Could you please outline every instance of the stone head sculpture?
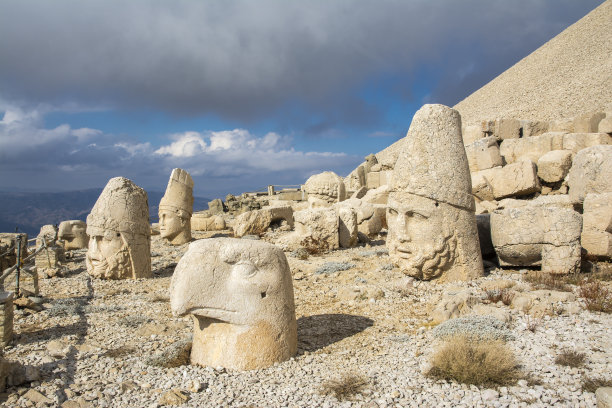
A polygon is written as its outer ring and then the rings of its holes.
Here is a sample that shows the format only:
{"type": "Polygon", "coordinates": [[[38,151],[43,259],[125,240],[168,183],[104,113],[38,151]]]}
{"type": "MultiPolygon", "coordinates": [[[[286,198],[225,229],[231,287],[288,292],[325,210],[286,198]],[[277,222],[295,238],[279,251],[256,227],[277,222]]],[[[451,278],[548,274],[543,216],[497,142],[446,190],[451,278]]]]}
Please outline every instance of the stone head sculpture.
{"type": "Polygon", "coordinates": [[[334,203],[344,201],[346,197],[345,187],[343,179],[333,172],[327,171],[310,177],[306,182],[304,186],[305,190],[308,195],[309,208],[314,209],[314,208],[329,207],[334,203]]]}
{"type": "Polygon", "coordinates": [[[86,222],[79,220],[68,220],[60,223],[58,229],[58,239],[65,241],[64,249],[69,250],[87,248],[88,246],[89,238],[86,231],[86,222]]]}
{"type": "Polygon", "coordinates": [[[165,193],[160,202],[159,207],[159,221],[160,235],[174,245],[181,245],[191,240],[191,216],[193,212],[193,181],[189,173],[183,169],[175,168],[172,172],[165,193]]]}
{"type": "Polygon", "coordinates": [[[415,115],[407,135],[405,147],[399,156],[394,168],[388,202],[387,215],[388,232],[387,243],[391,259],[407,274],[416,278],[427,280],[438,278],[445,280],[465,280],[481,276],[483,271],[476,224],[474,199],[471,193],[471,178],[461,134],[461,118],[457,111],[442,105],[424,105],[415,115]]]}
{"type": "Polygon", "coordinates": [[[284,252],[273,245],[259,241],[223,238],[194,241],[176,267],[170,286],[170,301],[173,314],[179,316],[190,314],[194,316],[194,331],[191,358],[191,364],[246,370],[266,367],[289,358],[297,352],[297,330],[291,273],[284,252]]]}
{"type": "Polygon", "coordinates": [[[147,193],[141,188],[135,185],[132,181],[122,177],[115,177],[108,182],[95,204],[87,218],[87,233],[90,237],[86,260],[88,273],[95,277],[110,279],[145,278],[151,277],[150,238],[150,229],[147,193]]]}

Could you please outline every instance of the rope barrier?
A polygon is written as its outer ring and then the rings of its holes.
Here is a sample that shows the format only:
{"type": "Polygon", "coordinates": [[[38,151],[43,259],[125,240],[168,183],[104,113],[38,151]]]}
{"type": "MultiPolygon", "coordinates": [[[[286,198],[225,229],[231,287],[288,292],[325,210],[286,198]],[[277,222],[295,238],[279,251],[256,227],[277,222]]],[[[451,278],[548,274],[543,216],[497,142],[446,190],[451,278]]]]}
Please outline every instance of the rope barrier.
{"type": "MultiPolygon", "coordinates": [[[[39,247],[37,248],[35,252],[31,254],[24,259],[23,258],[22,265],[26,264],[30,261],[39,253],[44,249],[48,248],[45,240],[43,240],[43,244],[39,247]]],[[[13,272],[17,269],[18,265],[17,264],[5,269],[0,277],[0,285],[3,285],[5,279],[13,272]]]]}
{"type": "Polygon", "coordinates": [[[5,252],[6,253],[0,254],[0,257],[3,257],[10,254],[15,249],[14,244],[5,252]]]}

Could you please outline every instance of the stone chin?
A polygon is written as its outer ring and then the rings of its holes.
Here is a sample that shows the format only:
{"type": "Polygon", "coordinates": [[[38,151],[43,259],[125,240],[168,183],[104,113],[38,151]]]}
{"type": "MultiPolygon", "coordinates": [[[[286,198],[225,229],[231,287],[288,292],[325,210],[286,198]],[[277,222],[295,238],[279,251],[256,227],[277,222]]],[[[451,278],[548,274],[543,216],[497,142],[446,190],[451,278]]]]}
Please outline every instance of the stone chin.
{"type": "Polygon", "coordinates": [[[399,242],[392,240],[389,246],[389,255],[391,260],[406,274],[415,278],[423,280],[431,280],[439,277],[451,266],[455,259],[457,240],[453,232],[445,237],[439,237],[432,247],[425,248],[421,247],[410,253],[399,250],[399,242]]]}

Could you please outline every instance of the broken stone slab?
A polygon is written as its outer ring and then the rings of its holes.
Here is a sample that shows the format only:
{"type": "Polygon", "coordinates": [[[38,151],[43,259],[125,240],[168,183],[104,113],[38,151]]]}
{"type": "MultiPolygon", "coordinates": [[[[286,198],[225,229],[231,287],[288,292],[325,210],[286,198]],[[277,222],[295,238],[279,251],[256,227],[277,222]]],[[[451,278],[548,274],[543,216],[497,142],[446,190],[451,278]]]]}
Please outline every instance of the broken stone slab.
{"type": "Polygon", "coordinates": [[[546,182],[553,183],[563,180],[566,176],[572,164],[572,154],[571,150],[553,150],[543,155],[538,159],[537,166],[537,173],[539,178],[546,182]]]}
{"type": "Polygon", "coordinates": [[[470,145],[466,145],[465,148],[469,166],[471,172],[502,166],[503,162],[497,140],[493,137],[489,137],[478,140],[470,145]]]}
{"type": "Polygon", "coordinates": [[[535,316],[551,315],[564,304],[575,301],[576,297],[573,293],[548,290],[537,290],[528,292],[518,293],[513,297],[510,307],[535,316]]]}
{"type": "Polygon", "coordinates": [[[567,179],[570,200],[575,203],[582,204],[587,194],[592,193],[603,193],[612,191],[612,145],[601,145],[590,147],[579,151],[574,158],[572,166],[568,174],[567,179]]]}
{"type": "Polygon", "coordinates": [[[586,195],[583,205],[583,227],[581,237],[582,246],[586,251],[588,255],[608,258],[612,258],[612,192],[598,194],[590,193],[586,195]]]}
{"type": "Polygon", "coordinates": [[[491,197],[483,188],[483,182],[479,181],[479,177],[484,177],[489,184],[492,190],[493,198],[497,200],[508,197],[528,195],[540,191],[541,187],[537,176],[537,172],[535,164],[529,160],[525,159],[505,166],[480,171],[472,174],[472,179],[476,181],[475,185],[480,189],[472,192],[483,200],[491,201],[491,197]]]}
{"type": "Polygon", "coordinates": [[[386,205],[388,200],[390,189],[389,185],[384,185],[378,188],[368,190],[366,194],[362,198],[363,201],[372,204],[379,204],[386,205]]]}
{"type": "Polygon", "coordinates": [[[567,118],[563,119],[559,119],[549,122],[549,131],[552,132],[557,132],[572,133],[574,132],[573,119],[570,119],[567,118]]]}
{"type": "Polygon", "coordinates": [[[358,241],[358,231],[357,212],[352,208],[345,208],[338,208],[339,222],[339,246],[342,248],[350,248],[355,246],[358,241]]]}
{"type": "Polygon", "coordinates": [[[339,217],[336,208],[320,208],[318,209],[309,209],[294,212],[294,227],[295,231],[288,236],[286,240],[293,244],[290,246],[303,247],[312,251],[327,252],[339,248],[339,217]]]}
{"type": "Polygon", "coordinates": [[[462,133],[463,141],[464,145],[468,145],[473,143],[485,136],[480,125],[468,125],[463,128],[462,133]]]}
{"type": "Polygon", "coordinates": [[[603,112],[590,112],[581,115],[575,118],[573,124],[575,132],[580,133],[590,133],[597,132],[600,121],[606,117],[606,114],[603,112]]]}
{"type": "Polygon", "coordinates": [[[549,123],[544,121],[526,120],[521,120],[521,130],[523,138],[527,138],[537,136],[545,133],[549,131],[549,123]]]}
{"type": "Polygon", "coordinates": [[[14,311],[13,300],[14,296],[12,292],[7,292],[0,290],[0,348],[3,348],[7,346],[12,342],[13,334],[13,327],[14,311]]]}
{"type": "Polygon", "coordinates": [[[284,206],[280,207],[274,207],[246,212],[237,217],[234,223],[233,231],[236,237],[241,237],[245,235],[258,235],[264,233],[272,224],[284,221],[287,225],[289,229],[293,229],[294,224],[293,217],[293,209],[289,206],[284,206]]]}
{"type": "Polygon", "coordinates": [[[598,126],[598,131],[599,133],[603,133],[612,134],[612,112],[608,112],[605,118],[601,120],[598,126]]]}
{"type": "Polygon", "coordinates": [[[563,144],[563,138],[566,133],[558,132],[550,132],[544,134],[527,138],[513,139],[507,139],[503,141],[500,146],[500,153],[507,164],[515,163],[523,158],[528,158],[536,163],[541,156],[553,150],[560,150],[564,149],[563,144]]]}
{"type": "Polygon", "coordinates": [[[191,226],[192,230],[197,231],[218,231],[226,229],[226,223],[223,217],[219,215],[213,215],[208,211],[203,211],[194,213],[191,218],[191,226]]]}
{"type": "Polygon", "coordinates": [[[209,202],[208,205],[209,209],[207,210],[212,214],[222,214],[225,210],[223,202],[221,199],[217,198],[209,202]]]}
{"type": "Polygon", "coordinates": [[[494,130],[493,135],[496,139],[500,140],[511,139],[516,139],[521,137],[522,125],[520,120],[514,119],[503,118],[501,119],[496,119],[494,125],[494,130]]]}
{"type": "Polygon", "coordinates": [[[579,151],[592,146],[601,145],[608,145],[612,144],[612,136],[606,133],[571,133],[563,135],[563,149],[572,151],[574,153],[578,153],[579,151]]]}
{"type": "Polygon", "coordinates": [[[565,274],[578,272],[580,268],[581,253],[580,238],[582,227],[582,218],[580,214],[571,209],[558,206],[540,206],[527,204],[521,207],[502,208],[493,212],[490,217],[491,229],[491,238],[501,266],[534,266],[541,265],[542,272],[553,274],[565,274]]]}

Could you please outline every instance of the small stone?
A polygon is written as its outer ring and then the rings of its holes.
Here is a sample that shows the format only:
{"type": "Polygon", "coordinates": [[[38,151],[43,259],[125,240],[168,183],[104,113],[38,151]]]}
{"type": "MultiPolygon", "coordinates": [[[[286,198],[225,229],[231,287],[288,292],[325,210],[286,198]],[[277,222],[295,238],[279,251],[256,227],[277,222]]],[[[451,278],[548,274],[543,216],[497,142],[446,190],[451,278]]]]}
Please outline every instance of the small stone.
{"type": "Polygon", "coordinates": [[[54,402],[53,401],[34,389],[29,389],[24,395],[24,397],[33,403],[38,404],[51,404],[54,402]]]}
{"type": "Polygon", "coordinates": [[[177,389],[173,389],[168,391],[162,395],[159,401],[159,405],[180,405],[188,401],[189,397],[181,392],[181,391],[177,389]]]}
{"type": "Polygon", "coordinates": [[[612,387],[601,387],[596,390],[597,408],[612,408],[612,387]]]}
{"type": "Polygon", "coordinates": [[[491,389],[487,389],[483,391],[482,390],[481,396],[483,401],[491,401],[496,399],[499,397],[499,393],[496,391],[491,389]]]}

